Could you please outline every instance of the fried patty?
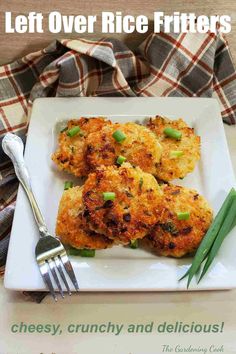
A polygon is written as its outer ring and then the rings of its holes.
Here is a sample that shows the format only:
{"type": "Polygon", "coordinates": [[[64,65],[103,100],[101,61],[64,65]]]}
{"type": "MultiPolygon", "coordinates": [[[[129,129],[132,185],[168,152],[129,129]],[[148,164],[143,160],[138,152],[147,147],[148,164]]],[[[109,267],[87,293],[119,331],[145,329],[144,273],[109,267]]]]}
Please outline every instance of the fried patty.
{"type": "Polygon", "coordinates": [[[205,198],[201,196],[194,190],[183,187],[172,185],[162,185],[161,188],[164,194],[163,203],[163,209],[154,228],[151,231],[142,241],[142,245],[153,251],[157,254],[163,256],[181,257],[187,254],[195,252],[211,224],[213,215],[212,210],[205,198]],[[179,220],[176,213],[190,211],[190,216],[188,220],[179,220]]]}
{"type": "Polygon", "coordinates": [[[89,134],[100,130],[103,126],[111,124],[109,120],[105,120],[105,119],[101,117],[93,118],[85,118],[83,117],[79,119],[75,119],[68,121],[67,126],[67,130],[60,133],[58,139],[58,148],[56,152],[52,155],[52,159],[57,165],[60,170],[63,170],[73,174],[79,177],[86,176],[88,173],[88,166],[87,166],[84,154],[85,146],[85,142],[86,138],[89,134]],[[81,131],[73,137],[67,136],[67,131],[76,126],[80,127],[81,131]]]}
{"type": "Polygon", "coordinates": [[[118,124],[117,123],[105,126],[99,131],[97,131],[89,135],[86,140],[86,160],[91,170],[93,170],[102,165],[108,166],[116,164],[117,157],[121,155],[125,157],[132,165],[140,167],[143,171],[156,175],[157,166],[160,160],[162,149],[155,135],[150,130],[143,126],[133,123],[118,124]],[[117,130],[121,130],[126,136],[125,140],[121,142],[117,142],[112,135],[117,130]]]}
{"type": "Polygon", "coordinates": [[[61,239],[63,243],[79,249],[104,249],[112,246],[113,242],[105,236],[98,234],[92,231],[86,231],[85,228],[84,220],[82,217],[82,187],[77,187],[71,188],[65,191],[62,196],[59,207],[56,226],[56,235],[61,239]]]}
{"type": "Polygon", "coordinates": [[[151,174],[145,173],[139,168],[133,168],[129,163],[123,163],[121,167],[109,166],[103,166],[89,175],[84,185],[83,194],[84,212],[84,216],[90,229],[105,235],[113,240],[117,244],[127,244],[132,240],[138,239],[144,237],[154,225],[156,221],[158,210],[162,200],[162,193],[160,188],[154,177],[151,174]],[[115,200],[104,201],[103,192],[115,192],[115,200]]]}
{"type": "Polygon", "coordinates": [[[170,181],[177,178],[183,178],[189,173],[193,171],[197,162],[200,158],[200,137],[194,134],[194,128],[191,128],[181,119],[171,121],[171,120],[158,116],[155,118],[150,120],[148,124],[148,128],[155,133],[159,140],[161,144],[163,149],[161,159],[157,171],[157,177],[164,181],[170,181]],[[166,136],[163,131],[166,127],[170,127],[179,131],[183,134],[181,140],[176,140],[172,138],[166,136]],[[183,155],[179,157],[172,157],[171,154],[172,151],[182,151],[183,155]]]}

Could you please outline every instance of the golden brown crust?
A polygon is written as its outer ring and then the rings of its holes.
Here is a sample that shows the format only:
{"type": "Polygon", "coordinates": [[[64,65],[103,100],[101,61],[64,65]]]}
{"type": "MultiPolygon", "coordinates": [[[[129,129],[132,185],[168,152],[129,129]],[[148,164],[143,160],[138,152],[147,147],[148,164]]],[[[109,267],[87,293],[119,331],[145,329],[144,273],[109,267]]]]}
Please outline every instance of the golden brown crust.
{"type": "Polygon", "coordinates": [[[212,210],[204,197],[200,196],[197,191],[179,186],[169,185],[162,185],[161,188],[164,194],[163,205],[163,209],[158,218],[158,222],[147,237],[142,240],[142,245],[152,251],[159,255],[164,256],[180,257],[193,252],[197,249],[201,241],[209,227],[212,221],[212,210]],[[177,215],[178,212],[184,212],[186,211],[190,212],[190,218],[187,220],[178,220],[177,215]]]}
{"type": "Polygon", "coordinates": [[[105,125],[110,124],[110,121],[105,119],[101,117],[91,118],[85,118],[83,117],[79,119],[75,119],[68,121],[67,126],[68,130],[76,126],[80,126],[82,134],[78,134],[73,137],[69,137],[66,131],[60,133],[58,139],[58,148],[56,152],[52,155],[52,159],[57,165],[60,170],[63,170],[73,174],[79,177],[86,176],[88,173],[88,166],[87,166],[84,154],[86,137],[91,133],[98,131],[105,125]]]}
{"type": "Polygon", "coordinates": [[[61,239],[64,244],[68,244],[74,248],[83,249],[104,249],[112,246],[112,241],[104,236],[91,231],[89,232],[85,230],[86,226],[82,217],[82,187],[77,186],[68,190],[64,191],[60,202],[57,219],[56,228],[56,235],[61,239]]]}
{"type": "Polygon", "coordinates": [[[158,116],[155,118],[150,120],[148,124],[148,128],[155,133],[159,140],[163,148],[161,160],[157,170],[157,177],[164,181],[170,181],[177,178],[183,178],[189,173],[193,171],[197,162],[200,158],[200,137],[194,134],[194,129],[189,127],[182,119],[174,120],[172,121],[168,119],[163,117],[158,116]],[[181,140],[177,140],[167,137],[163,132],[166,127],[171,127],[182,132],[182,136],[181,140]],[[170,151],[183,151],[183,156],[175,158],[170,156],[170,151]]]}
{"type": "Polygon", "coordinates": [[[108,126],[104,126],[101,130],[89,135],[86,141],[86,160],[92,171],[102,165],[109,166],[116,164],[117,157],[120,155],[126,157],[127,161],[133,165],[138,166],[144,171],[155,175],[156,173],[157,165],[160,160],[162,149],[157,139],[153,133],[145,127],[134,123],[130,123],[120,124],[116,123],[108,126]],[[112,135],[117,130],[121,130],[126,135],[126,139],[120,143],[115,140],[112,135]]]}
{"type": "Polygon", "coordinates": [[[156,221],[156,217],[162,198],[162,194],[158,184],[153,176],[142,171],[138,168],[133,168],[129,163],[124,163],[120,168],[111,166],[107,167],[103,166],[95,172],[90,174],[84,185],[83,194],[83,202],[85,207],[84,216],[86,218],[88,225],[91,229],[103,234],[112,239],[117,243],[127,244],[132,240],[144,237],[149,231],[156,221]],[[103,192],[114,192],[116,196],[114,201],[104,202],[103,196],[103,192]]]}

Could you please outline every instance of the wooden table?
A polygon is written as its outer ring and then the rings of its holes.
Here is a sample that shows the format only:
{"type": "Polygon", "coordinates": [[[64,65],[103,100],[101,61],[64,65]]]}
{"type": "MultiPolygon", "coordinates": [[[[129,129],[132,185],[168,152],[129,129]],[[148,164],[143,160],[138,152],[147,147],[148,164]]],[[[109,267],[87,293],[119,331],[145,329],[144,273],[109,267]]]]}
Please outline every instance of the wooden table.
{"type": "MultiPolygon", "coordinates": [[[[116,1],[104,0],[98,0],[94,1],[90,0],[43,0],[39,1],[25,0],[0,0],[0,64],[8,63],[25,54],[39,49],[44,47],[54,39],[59,38],[74,38],[79,36],[75,33],[69,34],[53,34],[47,31],[47,20],[45,23],[45,31],[41,34],[37,33],[13,34],[5,34],[4,23],[5,23],[4,16],[6,11],[12,12],[13,16],[20,14],[27,14],[31,11],[42,12],[46,20],[48,12],[55,11],[59,11],[63,14],[68,15],[77,14],[90,15],[97,15],[98,19],[96,27],[98,29],[94,34],[80,35],[89,38],[99,38],[102,36],[100,31],[101,25],[100,15],[102,11],[122,11],[123,14],[129,14],[136,15],[143,14],[147,16],[151,19],[154,11],[163,11],[167,14],[171,14],[175,11],[186,12],[186,13],[193,12],[198,15],[203,14],[209,15],[224,14],[231,15],[232,21],[232,30],[228,37],[232,54],[236,65],[236,0],[200,0],[196,1],[170,0],[127,0],[120,0],[116,1]]],[[[132,48],[136,47],[148,34],[116,34],[114,36],[123,40],[132,48]]]]}

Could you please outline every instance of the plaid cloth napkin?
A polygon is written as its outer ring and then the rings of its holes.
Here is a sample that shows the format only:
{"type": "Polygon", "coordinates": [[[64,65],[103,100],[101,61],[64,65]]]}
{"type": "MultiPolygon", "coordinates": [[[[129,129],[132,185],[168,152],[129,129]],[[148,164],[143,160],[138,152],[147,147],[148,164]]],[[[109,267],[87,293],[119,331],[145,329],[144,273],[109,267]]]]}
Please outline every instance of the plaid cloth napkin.
{"type": "MultiPolygon", "coordinates": [[[[55,41],[45,49],[28,55],[10,64],[0,67],[0,143],[5,133],[10,131],[16,133],[24,139],[27,129],[30,110],[33,100],[39,97],[55,96],[59,97],[80,96],[143,96],[210,97],[214,96],[218,98],[224,123],[236,124],[236,73],[232,61],[227,42],[220,33],[192,34],[169,34],[161,33],[149,35],[134,53],[120,41],[113,39],[103,39],[99,41],[91,41],[83,39],[55,41]]],[[[18,184],[11,164],[0,148],[0,265],[4,265],[6,259],[7,249],[14,210],[17,188],[18,184]]]]}

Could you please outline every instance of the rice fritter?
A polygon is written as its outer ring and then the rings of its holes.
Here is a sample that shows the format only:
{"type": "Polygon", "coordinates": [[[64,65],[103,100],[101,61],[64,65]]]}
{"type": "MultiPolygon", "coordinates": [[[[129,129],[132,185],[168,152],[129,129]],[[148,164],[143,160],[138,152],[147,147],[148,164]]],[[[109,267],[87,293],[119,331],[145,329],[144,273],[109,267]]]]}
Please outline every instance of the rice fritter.
{"type": "Polygon", "coordinates": [[[105,125],[111,124],[109,120],[105,120],[105,119],[101,117],[89,118],[83,118],[70,120],[68,121],[66,129],[60,132],[58,140],[58,148],[56,152],[52,155],[52,159],[56,164],[60,170],[63,170],[73,174],[79,177],[86,176],[88,173],[88,169],[85,158],[84,154],[85,144],[86,137],[91,133],[98,131],[105,125]],[[79,127],[79,131],[75,135],[71,136],[68,135],[68,132],[77,127],[79,127]]]}
{"type": "Polygon", "coordinates": [[[116,164],[118,156],[124,156],[128,162],[135,166],[139,166],[143,171],[156,175],[157,166],[160,160],[162,149],[155,135],[150,130],[143,126],[133,123],[118,124],[117,123],[105,126],[99,131],[97,131],[89,135],[86,140],[86,159],[89,167],[93,170],[102,165],[108,166],[116,164]],[[124,140],[119,142],[112,135],[118,131],[124,135],[124,140]]]}
{"type": "Polygon", "coordinates": [[[182,119],[174,120],[173,121],[163,117],[158,116],[150,120],[147,126],[151,131],[155,133],[161,144],[163,149],[161,158],[156,174],[158,178],[164,181],[170,181],[177,178],[184,178],[189,173],[193,171],[197,162],[200,158],[200,137],[194,134],[194,129],[189,127],[182,119]],[[169,127],[179,131],[182,135],[181,139],[174,139],[168,136],[164,132],[164,130],[169,127]]]}
{"type": "Polygon", "coordinates": [[[158,255],[165,256],[180,257],[193,252],[197,249],[201,241],[211,224],[213,216],[212,210],[205,198],[197,193],[195,190],[173,185],[162,185],[161,188],[164,194],[163,203],[163,209],[158,217],[158,221],[155,226],[148,235],[142,240],[142,244],[158,255]]]}
{"type": "Polygon", "coordinates": [[[144,237],[155,224],[159,208],[162,201],[162,192],[155,178],[150,174],[144,172],[139,168],[133,168],[129,163],[123,163],[120,168],[114,166],[102,167],[89,175],[84,185],[83,193],[84,213],[84,218],[86,219],[88,227],[114,240],[115,244],[127,244],[131,241],[144,237]],[[108,200],[110,195],[113,197],[109,200],[108,200]]]}
{"type": "Polygon", "coordinates": [[[80,249],[104,249],[112,246],[112,241],[106,237],[98,234],[92,231],[85,231],[85,226],[84,221],[82,217],[82,187],[77,186],[64,191],[60,202],[57,219],[56,228],[56,233],[61,240],[64,244],[68,244],[75,248],[80,249]]]}

